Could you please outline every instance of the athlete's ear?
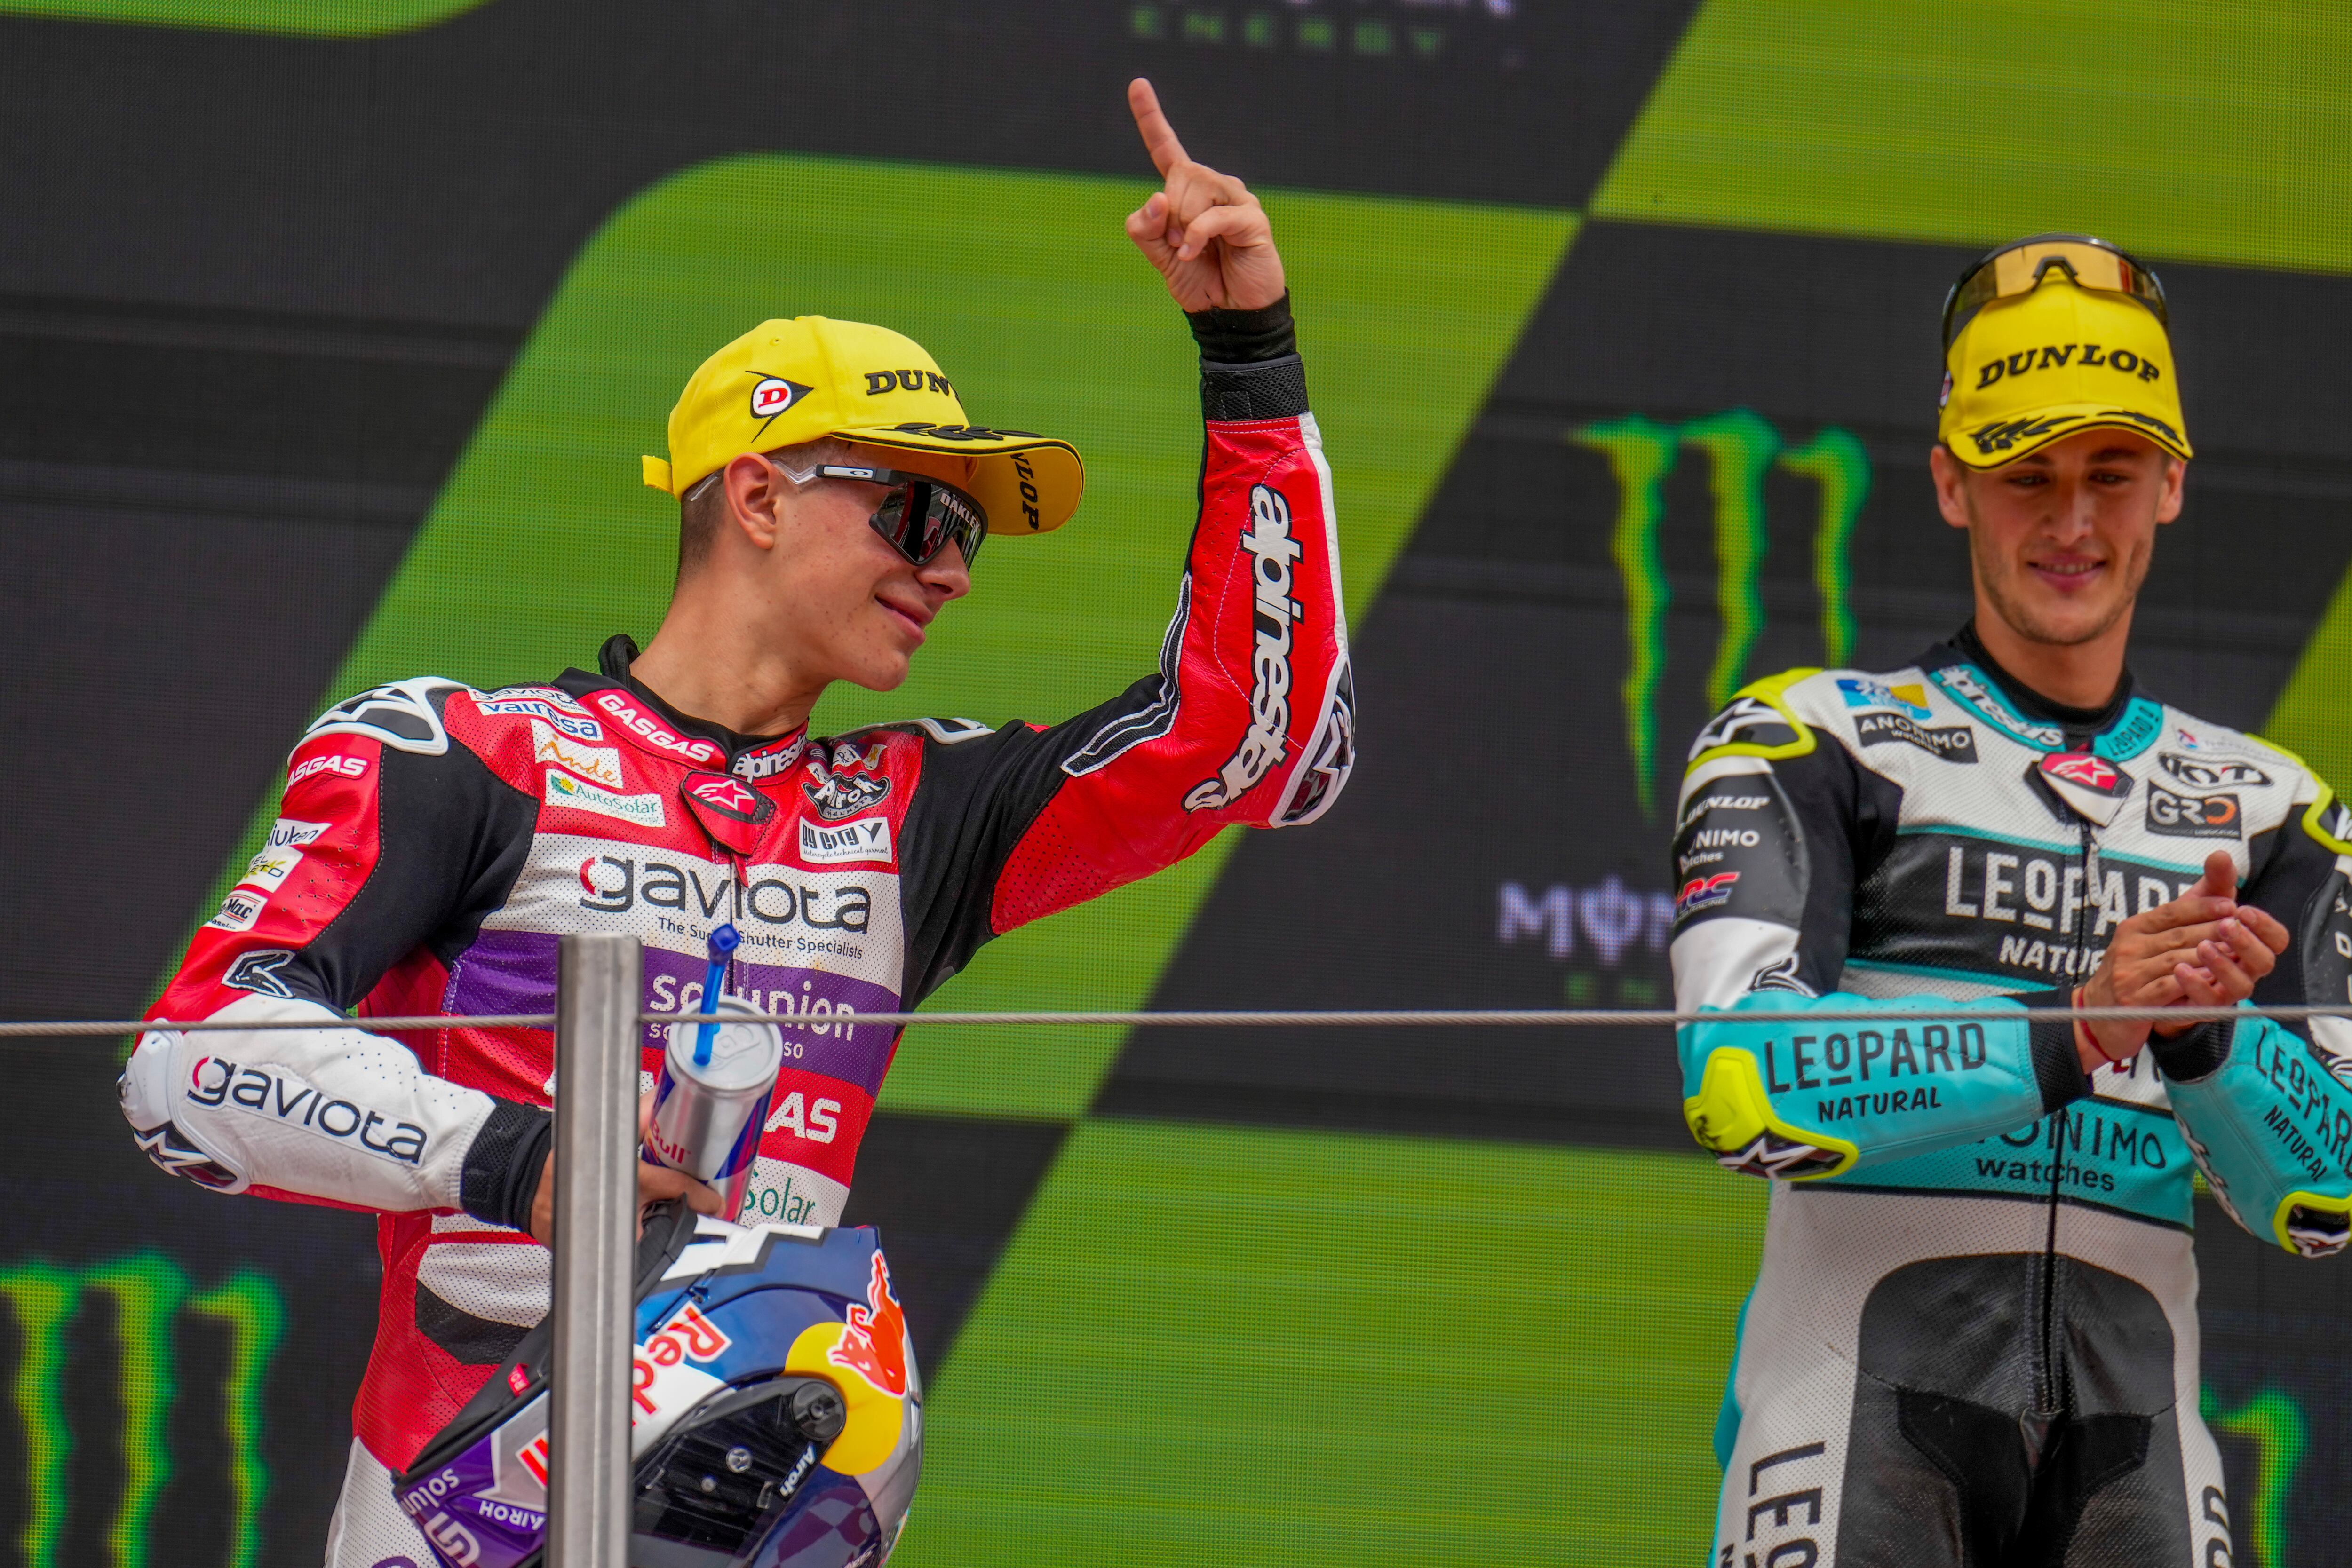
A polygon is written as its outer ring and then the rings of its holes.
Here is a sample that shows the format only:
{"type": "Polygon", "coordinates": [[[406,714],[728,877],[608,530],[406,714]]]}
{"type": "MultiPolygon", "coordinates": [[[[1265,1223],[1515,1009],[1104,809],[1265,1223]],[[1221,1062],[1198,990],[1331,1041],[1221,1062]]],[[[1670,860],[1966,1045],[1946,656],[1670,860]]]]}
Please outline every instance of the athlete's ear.
{"type": "Polygon", "coordinates": [[[753,453],[732,458],[724,470],[722,483],[727,501],[725,521],[728,528],[761,551],[773,549],[778,537],[781,507],[790,486],[769,460],[753,453]]]}
{"type": "Polygon", "coordinates": [[[2169,454],[2163,454],[2164,468],[2161,482],[2163,486],[2155,518],[2158,524],[2168,524],[2177,519],[2182,512],[2185,502],[2185,480],[2186,462],[2169,454]]]}
{"type": "Polygon", "coordinates": [[[1968,471],[1941,442],[1930,448],[1929,460],[1940,513],[1949,526],[1965,530],[1969,525],[1969,516],[1964,488],[1968,479],[1968,471]]]}

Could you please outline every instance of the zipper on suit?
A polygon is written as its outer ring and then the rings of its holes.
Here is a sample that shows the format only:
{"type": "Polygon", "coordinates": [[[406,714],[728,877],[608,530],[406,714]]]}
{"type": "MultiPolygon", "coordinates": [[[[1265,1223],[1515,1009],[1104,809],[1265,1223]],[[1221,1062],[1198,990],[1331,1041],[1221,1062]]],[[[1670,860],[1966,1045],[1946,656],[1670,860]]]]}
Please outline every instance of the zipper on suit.
{"type": "MultiPolygon", "coordinates": [[[[2063,1106],[2051,1115],[2051,1184],[2048,1202],[2040,1307],[2040,1354],[2036,1377],[2038,1396],[2042,1410],[2054,1416],[2063,1411],[2072,1400],[2057,1354],[2056,1282],[2059,1257],[2056,1236],[2073,1113],[2063,1106]]],[[[2099,862],[2096,824],[2085,818],[2078,818],[2084,895],[2075,915],[2068,986],[2068,995],[2083,979],[2098,891],[2099,862]]]]}

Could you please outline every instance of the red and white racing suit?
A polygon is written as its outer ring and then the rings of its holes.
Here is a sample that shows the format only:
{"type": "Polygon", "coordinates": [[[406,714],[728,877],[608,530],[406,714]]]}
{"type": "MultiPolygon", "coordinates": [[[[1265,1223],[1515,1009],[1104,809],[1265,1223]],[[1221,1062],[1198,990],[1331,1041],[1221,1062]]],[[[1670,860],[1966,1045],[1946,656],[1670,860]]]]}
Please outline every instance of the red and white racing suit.
{"type": "MultiPolygon", "coordinates": [[[[123,1074],[123,1109],[157,1165],[216,1189],[377,1211],[383,1280],[377,1339],[354,1413],[360,1443],[383,1466],[404,1468],[548,1308],[547,1253],[520,1232],[550,1139],[551,1031],[459,1025],[390,1037],[347,1021],[372,1016],[549,1013],[563,933],[625,932],[643,939],[647,1009],[694,1009],[710,929],[729,920],[743,934],[729,988],[767,1011],[795,1014],[744,1219],[836,1223],[898,1030],[828,1023],[829,1014],[912,1007],[954,974],[992,937],[1174,864],[1230,824],[1282,827],[1314,821],[1338,795],[1352,761],[1352,702],[1331,486],[1284,306],[1200,316],[1206,432],[1201,507],[1159,670],[1101,706],[1056,726],[924,719],[830,737],[741,737],[673,712],[626,676],[627,642],[607,643],[604,671],[488,693],[427,677],[354,695],[319,718],[291,754],[279,821],[149,1016],[180,1019],[318,1019],[317,1030],[148,1033],[123,1074]]],[[[643,1064],[657,1064],[661,1030],[646,1027],[643,1064]]]]}

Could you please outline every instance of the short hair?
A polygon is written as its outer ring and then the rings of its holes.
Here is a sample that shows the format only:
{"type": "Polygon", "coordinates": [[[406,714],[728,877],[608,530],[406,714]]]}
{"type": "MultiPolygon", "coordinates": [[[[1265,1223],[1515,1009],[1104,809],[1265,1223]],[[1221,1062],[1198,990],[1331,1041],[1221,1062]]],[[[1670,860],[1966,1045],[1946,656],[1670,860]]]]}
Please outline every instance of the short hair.
{"type": "MultiPolygon", "coordinates": [[[[681,498],[677,578],[680,582],[707,562],[727,508],[722,465],[691,486],[681,498]]],[[[763,455],[786,468],[803,471],[821,465],[846,463],[852,455],[851,443],[834,437],[824,437],[769,451],[763,455]]]]}

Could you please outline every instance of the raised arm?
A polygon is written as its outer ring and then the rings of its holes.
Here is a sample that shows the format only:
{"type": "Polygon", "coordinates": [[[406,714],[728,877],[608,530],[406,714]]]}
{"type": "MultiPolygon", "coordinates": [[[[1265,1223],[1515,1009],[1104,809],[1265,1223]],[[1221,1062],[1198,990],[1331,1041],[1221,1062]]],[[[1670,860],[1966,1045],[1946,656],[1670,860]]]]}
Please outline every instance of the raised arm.
{"type": "Polygon", "coordinates": [[[905,865],[912,910],[908,996],[927,995],[989,937],[1148,875],[1190,856],[1226,826],[1287,827],[1315,821],[1338,797],[1354,760],[1354,710],[1330,472],[1312,413],[1278,256],[1264,210],[1238,182],[1186,160],[1146,83],[1136,83],[1129,99],[1166,186],[1128,219],[1128,233],[1165,277],[1200,346],[1204,444],[1199,511],[1157,671],[1097,708],[1055,727],[1013,726],[993,733],[928,726],[923,788],[909,813],[905,865]]]}

